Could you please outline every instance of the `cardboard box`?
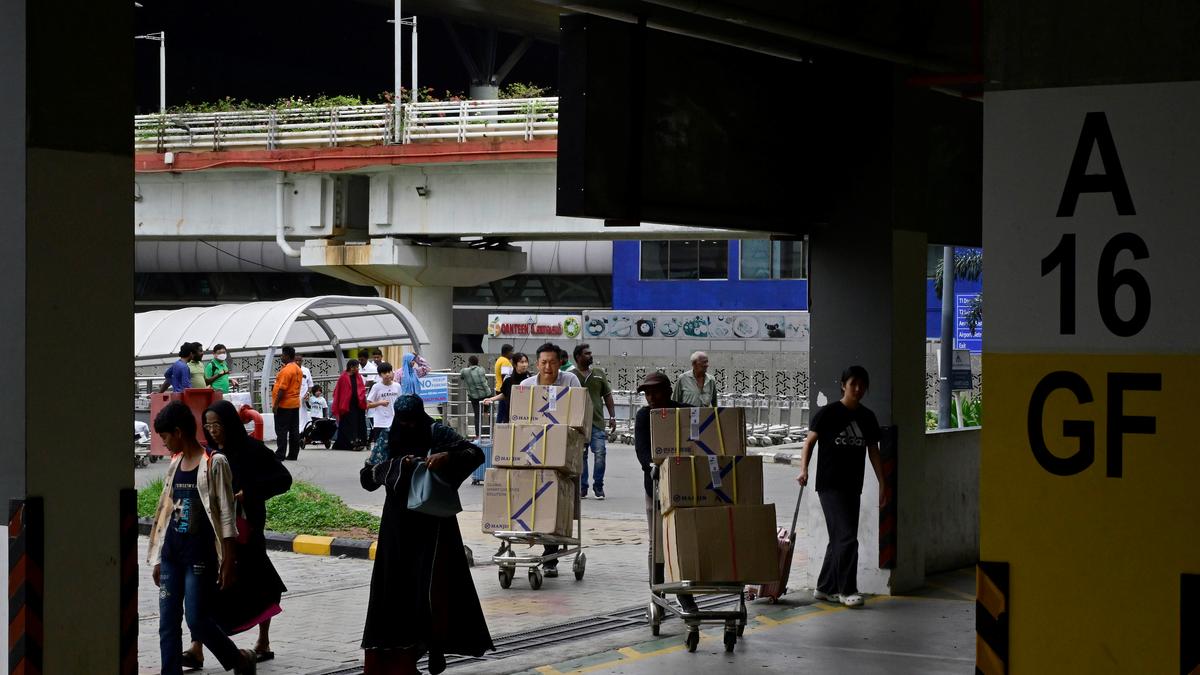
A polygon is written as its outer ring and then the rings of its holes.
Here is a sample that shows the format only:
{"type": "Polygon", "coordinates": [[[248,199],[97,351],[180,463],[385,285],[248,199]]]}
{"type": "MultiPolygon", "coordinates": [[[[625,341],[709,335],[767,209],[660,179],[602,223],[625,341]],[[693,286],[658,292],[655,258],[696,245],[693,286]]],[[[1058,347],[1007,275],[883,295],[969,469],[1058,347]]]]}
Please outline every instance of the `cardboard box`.
{"type": "Polygon", "coordinates": [[[664,574],[666,582],[688,581],[702,583],[766,584],[778,582],[779,568],[774,504],[754,506],[731,506],[708,508],[675,508],[663,518],[665,567],[664,574]]]}
{"type": "Polygon", "coordinates": [[[746,428],[744,411],[740,408],[676,408],[652,410],[650,414],[651,426],[651,454],[654,462],[659,463],[666,457],[680,455],[711,456],[745,456],[746,440],[746,428]]]}
{"type": "Polygon", "coordinates": [[[592,423],[592,408],[588,390],[581,387],[530,386],[513,386],[510,395],[512,399],[509,406],[511,423],[561,424],[591,432],[592,423]]]}
{"type": "Polygon", "coordinates": [[[664,515],[678,507],[707,507],[731,505],[761,505],[763,501],[763,473],[762,456],[715,457],[672,456],[663,460],[660,470],[659,493],[661,508],[664,515]]]}
{"type": "Polygon", "coordinates": [[[490,468],[485,472],[482,531],[488,533],[499,531],[521,531],[568,536],[573,534],[575,487],[573,479],[561,473],[552,470],[490,468]]]}
{"type": "Polygon", "coordinates": [[[493,446],[492,465],[496,467],[554,469],[572,476],[578,475],[582,469],[585,440],[582,432],[564,425],[526,424],[497,424],[493,433],[493,446]]]}

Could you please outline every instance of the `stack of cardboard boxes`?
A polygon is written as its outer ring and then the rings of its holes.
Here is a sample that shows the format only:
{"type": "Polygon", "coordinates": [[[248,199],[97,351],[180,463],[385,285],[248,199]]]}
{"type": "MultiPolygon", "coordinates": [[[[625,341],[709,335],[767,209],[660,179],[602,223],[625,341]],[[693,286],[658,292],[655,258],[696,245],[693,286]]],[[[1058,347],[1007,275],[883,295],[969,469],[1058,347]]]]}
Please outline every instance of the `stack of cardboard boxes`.
{"type": "Polygon", "coordinates": [[[744,411],[739,408],[679,408],[651,410],[651,445],[653,461],[660,464],[659,499],[662,517],[661,547],[656,547],[656,554],[664,564],[665,582],[674,582],[762,584],[776,581],[779,575],[774,504],[763,505],[762,457],[746,457],[746,428],[744,411]]]}
{"type": "Polygon", "coordinates": [[[571,536],[577,498],[575,480],[582,468],[585,439],[583,431],[591,425],[592,408],[586,389],[545,386],[516,386],[511,389],[510,423],[496,425],[493,431],[492,468],[487,470],[484,478],[483,532],[514,531],[563,536],[571,536]]]}

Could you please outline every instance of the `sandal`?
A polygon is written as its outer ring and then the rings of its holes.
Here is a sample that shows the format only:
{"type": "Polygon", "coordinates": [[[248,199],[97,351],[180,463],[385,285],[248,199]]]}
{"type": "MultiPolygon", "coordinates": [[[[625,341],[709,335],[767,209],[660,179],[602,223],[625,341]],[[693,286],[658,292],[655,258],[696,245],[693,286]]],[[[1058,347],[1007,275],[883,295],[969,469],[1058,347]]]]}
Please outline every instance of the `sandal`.
{"type": "Polygon", "coordinates": [[[273,660],[275,656],[273,651],[269,650],[261,650],[255,648],[254,652],[258,663],[266,661],[273,660]]]}
{"type": "Polygon", "coordinates": [[[189,650],[184,650],[181,655],[181,665],[184,670],[198,670],[203,669],[204,666],[202,657],[198,658],[189,650]]]}

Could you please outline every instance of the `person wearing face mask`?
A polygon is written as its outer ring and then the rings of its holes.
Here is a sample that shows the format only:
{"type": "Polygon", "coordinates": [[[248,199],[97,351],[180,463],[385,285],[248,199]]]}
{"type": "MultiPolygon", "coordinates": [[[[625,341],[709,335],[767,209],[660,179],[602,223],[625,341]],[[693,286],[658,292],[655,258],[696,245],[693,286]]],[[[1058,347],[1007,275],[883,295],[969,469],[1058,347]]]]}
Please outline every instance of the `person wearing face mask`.
{"type": "Polygon", "coordinates": [[[213,358],[204,365],[204,375],[205,383],[212,388],[225,394],[229,393],[231,381],[227,350],[225,345],[218,343],[213,348],[213,358]]]}

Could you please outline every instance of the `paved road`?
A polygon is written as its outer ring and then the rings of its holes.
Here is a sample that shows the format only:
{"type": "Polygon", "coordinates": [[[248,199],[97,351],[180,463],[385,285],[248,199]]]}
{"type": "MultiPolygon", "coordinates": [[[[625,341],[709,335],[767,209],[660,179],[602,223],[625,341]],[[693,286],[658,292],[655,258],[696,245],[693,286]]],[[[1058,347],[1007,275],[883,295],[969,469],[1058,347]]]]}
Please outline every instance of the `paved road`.
{"type": "MultiPolygon", "coordinates": [[[[359,486],[358,471],[366,457],[365,453],[308,448],[302,451],[298,462],[288,462],[287,466],[295,478],[312,482],[343,498],[352,507],[380,514],[384,498],[384,491],[366,492],[359,486]]],[[[609,444],[605,485],[606,501],[585,500],[583,510],[585,518],[630,519],[644,519],[644,494],[642,490],[642,472],[631,445],[609,444]]],[[[795,504],[797,485],[794,481],[797,470],[789,466],[766,462],[764,470],[764,494],[766,503],[777,503],[777,515],[780,522],[790,521],[791,511],[795,504]]],[[[481,511],[482,486],[471,486],[468,481],[459,492],[466,511],[481,511]]],[[[160,462],[135,471],[135,484],[139,487],[165,473],[165,463],[160,462]]]]}

